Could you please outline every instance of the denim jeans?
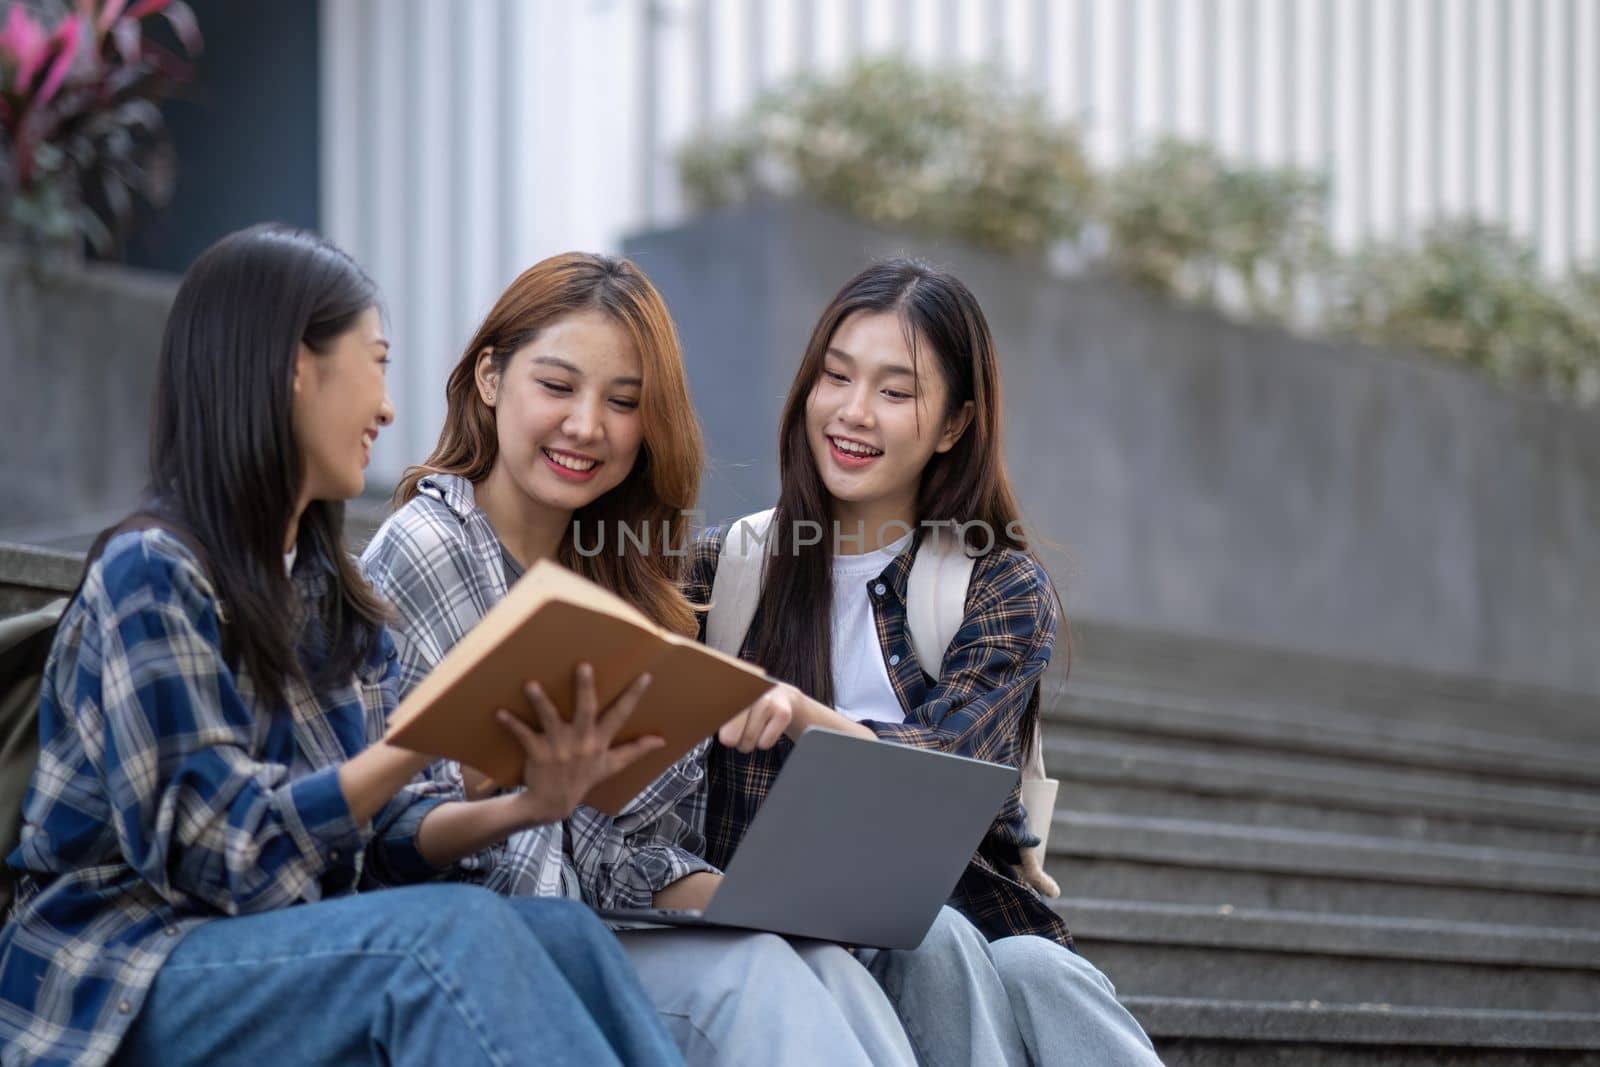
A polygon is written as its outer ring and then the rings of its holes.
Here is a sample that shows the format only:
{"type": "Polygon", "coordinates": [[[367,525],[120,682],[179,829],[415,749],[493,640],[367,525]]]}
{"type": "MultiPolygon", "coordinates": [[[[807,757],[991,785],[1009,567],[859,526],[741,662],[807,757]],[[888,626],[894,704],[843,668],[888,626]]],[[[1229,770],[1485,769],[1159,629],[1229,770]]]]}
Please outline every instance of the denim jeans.
{"type": "Polygon", "coordinates": [[[920,1062],[931,1067],[974,1064],[996,1065],[1063,1064],[1115,1067],[1159,1067],[1160,1061],[1144,1031],[1117,999],[1111,982],[1085,958],[1048,939],[1035,936],[1009,937],[990,943],[962,914],[945,906],[921,945],[915,950],[865,950],[859,955],[893,1002],[920,1062]]]}
{"type": "Polygon", "coordinates": [[[914,1067],[915,1058],[893,1007],[873,977],[847,950],[829,943],[788,939],[769,933],[679,928],[624,931],[617,936],[638,972],[642,984],[691,1067],[756,1064],[766,1067],[914,1067]]]}
{"type": "Polygon", "coordinates": [[[679,1064],[683,1062],[614,936],[584,906],[561,899],[508,899],[470,885],[434,885],[380,891],[244,917],[216,919],[187,933],[163,966],[117,1056],[118,1064],[204,1065],[313,1064],[475,1065],[546,1064],[679,1064]]]}

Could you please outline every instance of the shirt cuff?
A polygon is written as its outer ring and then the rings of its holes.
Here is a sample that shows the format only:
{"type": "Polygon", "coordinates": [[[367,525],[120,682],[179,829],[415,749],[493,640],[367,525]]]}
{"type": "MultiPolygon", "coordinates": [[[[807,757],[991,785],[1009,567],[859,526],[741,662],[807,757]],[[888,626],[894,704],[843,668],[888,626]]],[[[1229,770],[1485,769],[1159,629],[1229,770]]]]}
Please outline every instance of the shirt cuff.
{"type": "Polygon", "coordinates": [[[286,821],[293,837],[304,855],[315,858],[318,872],[340,861],[339,850],[357,852],[365,845],[371,829],[355,822],[338,780],[337,767],[329,767],[294,780],[289,787],[289,817],[286,821]]]}
{"type": "Polygon", "coordinates": [[[437,806],[447,802],[443,797],[433,796],[414,799],[388,826],[372,850],[373,876],[387,885],[404,885],[431,880],[452,869],[454,865],[436,867],[426,860],[417,845],[417,834],[424,817],[437,806]]]}
{"type": "Polygon", "coordinates": [[[632,853],[626,862],[615,869],[613,882],[605,896],[613,898],[603,906],[635,908],[652,908],[654,893],[693,873],[701,872],[720,873],[718,868],[691,852],[671,845],[646,846],[632,853]]]}
{"type": "Polygon", "coordinates": [[[960,754],[959,738],[936,729],[912,724],[870,720],[862,720],[860,724],[873,732],[879,739],[917,748],[929,749],[960,754]]]}

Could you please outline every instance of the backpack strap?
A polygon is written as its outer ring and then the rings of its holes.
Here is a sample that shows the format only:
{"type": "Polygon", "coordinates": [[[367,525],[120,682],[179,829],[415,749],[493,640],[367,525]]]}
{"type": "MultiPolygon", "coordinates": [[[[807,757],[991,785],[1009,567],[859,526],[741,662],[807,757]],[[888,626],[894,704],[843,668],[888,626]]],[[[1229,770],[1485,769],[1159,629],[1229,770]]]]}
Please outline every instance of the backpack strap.
{"type": "MultiPolygon", "coordinates": [[[[930,529],[918,551],[909,576],[906,601],[909,636],[914,651],[924,671],[935,679],[940,676],[943,660],[963,621],[967,594],[976,560],[966,552],[964,544],[951,527],[940,525],[930,529]]],[[[1021,770],[1022,800],[1032,832],[1042,840],[1032,851],[1041,867],[1052,819],[1059,782],[1046,776],[1043,760],[1042,720],[1036,716],[1030,757],[1021,770]]]]}
{"type": "Polygon", "coordinates": [[[961,540],[947,526],[934,526],[926,534],[913,562],[908,579],[906,603],[909,637],[918,661],[929,677],[940,677],[944,656],[963,622],[967,594],[976,560],[966,552],[961,540]]]}
{"type": "Polygon", "coordinates": [[[755,615],[762,590],[769,532],[776,509],[769,509],[737,519],[730,527],[725,537],[712,587],[706,625],[706,645],[733,657],[738,657],[755,615]]]}

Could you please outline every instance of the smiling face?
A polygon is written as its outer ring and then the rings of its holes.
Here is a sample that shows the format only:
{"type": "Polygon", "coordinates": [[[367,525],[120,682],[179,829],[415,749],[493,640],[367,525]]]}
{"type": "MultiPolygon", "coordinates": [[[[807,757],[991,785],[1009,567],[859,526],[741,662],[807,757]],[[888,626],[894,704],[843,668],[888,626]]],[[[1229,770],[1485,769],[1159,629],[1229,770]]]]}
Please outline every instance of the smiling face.
{"type": "Polygon", "coordinates": [[[394,410],[388,398],[385,379],[389,345],[383,337],[378,309],[369,308],[321,354],[301,343],[296,359],[293,387],[293,431],[304,465],[302,500],[347,500],[361,494],[372,447],[381,428],[394,420],[394,410]]]}
{"type": "Polygon", "coordinates": [[[835,331],[824,358],[822,370],[807,399],[805,414],[807,442],[826,489],[835,501],[835,518],[862,518],[877,524],[894,518],[914,525],[917,493],[924,468],[935,454],[947,451],[956,443],[970,416],[971,402],[947,418],[948,387],[935,359],[924,358],[916,368],[902,318],[892,312],[858,311],[846,317],[835,331]]]}
{"type": "Polygon", "coordinates": [[[621,484],[632,471],[643,441],[643,423],[639,409],[643,367],[628,332],[613,317],[599,310],[584,310],[561,317],[544,328],[533,341],[515,352],[498,372],[488,351],[479,357],[476,385],[485,403],[496,411],[497,456],[488,480],[498,487],[510,484],[531,506],[569,515],[621,484]]]}

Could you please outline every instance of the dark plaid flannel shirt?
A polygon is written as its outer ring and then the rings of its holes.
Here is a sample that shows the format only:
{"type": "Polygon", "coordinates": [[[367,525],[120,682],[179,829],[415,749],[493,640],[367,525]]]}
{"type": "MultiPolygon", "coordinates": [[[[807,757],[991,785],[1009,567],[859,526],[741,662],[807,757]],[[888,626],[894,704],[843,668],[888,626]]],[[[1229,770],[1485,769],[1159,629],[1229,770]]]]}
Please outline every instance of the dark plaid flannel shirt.
{"type": "MultiPolygon", "coordinates": [[[[1040,564],[1024,553],[999,548],[978,560],[970,582],[963,623],[949,647],[937,681],[925,674],[911,645],[906,622],[906,592],[911,566],[922,539],[920,533],[911,546],[867,584],[885,665],[906,716],[904,723],[864,721],[880,739],[1018,767],[1022,757],[1021,724],[1025,713],[1039,702],[1039,685],[1054,646],[1059,618],[1050,584],[1040,564]]],[[[1039,843],[1027,828],[1018,788],[1013,790],[962,877],[950,901],[990,938],[1036,933],[1072,947],[1072,939],[1062,919],[1017,875],[1018,849],[1039,843]]],[[[685,800],[680,810],[691,826],[704,826],[708,861],[725,868],[793,746],[785,737],[773,750],[744,755],[712,741],[706,787],[685,800]]],[[[686,563],[685,591],[692,604],[709,604],[726,526],[707,530],[697,540],[686,563]]],[[[747,639],[740,657],[754,661],[753,649],[747,639]]]]}

